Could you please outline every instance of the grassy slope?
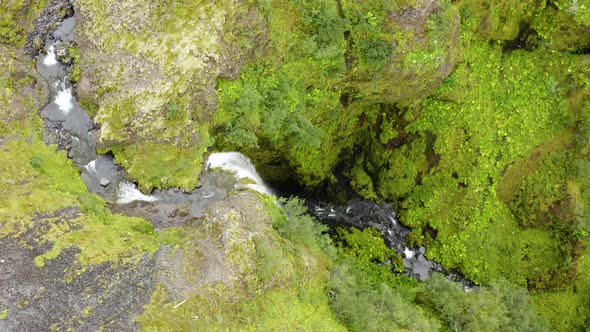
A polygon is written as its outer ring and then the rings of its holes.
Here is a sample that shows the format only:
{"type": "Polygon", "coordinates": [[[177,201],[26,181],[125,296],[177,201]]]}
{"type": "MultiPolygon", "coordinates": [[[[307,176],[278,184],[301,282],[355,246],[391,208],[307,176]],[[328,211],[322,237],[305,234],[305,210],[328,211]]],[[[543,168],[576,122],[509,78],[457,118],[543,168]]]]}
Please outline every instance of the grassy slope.
{"type": "MultiPolygon", "coordinates": [[[[111,214],[104,206],[104,201],[98,197],[87,192],[77,170],[73,167],[63,151],[55,153],[55,148],[44,144],[41,138],[42,123],[37,114],[34,98],[40,98],[43,94],[42,90],[28,88],[30,84],[35,82],[36,76],[32,68],[32,60],[15,50],[0,45],[0,59],[2,66],[0,81],[4,84],[0,97],[0,134],[3,142],[0,151],[0,167],[1,175],[0,190],[4,193],[0,198],[0,221],[2,225],[0,237],[12,236],[17,237],[35,225],[38,215],[46,215],[70,206],[78,206],[84,213],[67,228],[57,224],[49,225],[49,231],[36,241],[43,243],[53,243],[53,249],[36,259],[37,265],[42,266],[44,259],[56,257],[62,249],[75,245],[81,248],[80,259],[83,263],[97,264],[107,260],[116,261],[123,257],[130,259],[143,252],[153,252],[157,249],[156,236],[152,226],[144,220],[111,214]]],[[[40,88],[40,84],[32,87],[40,88]]],[[[42,103],[42,99],[35,101],[42,103]]]]}

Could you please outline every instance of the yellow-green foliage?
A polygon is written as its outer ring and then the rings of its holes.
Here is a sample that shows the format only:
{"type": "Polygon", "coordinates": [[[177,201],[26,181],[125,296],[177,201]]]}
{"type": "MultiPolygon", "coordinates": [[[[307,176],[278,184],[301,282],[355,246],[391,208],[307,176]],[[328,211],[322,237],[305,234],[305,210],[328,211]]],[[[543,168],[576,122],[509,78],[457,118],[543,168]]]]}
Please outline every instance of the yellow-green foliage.
{"type": "Polygon", "coordinates": [[[265,54],[244,69],[238,80],[218,83],[219,99],[219,109],[215,115],[214,122],[221,127],[217,132],[217,145],[224,148],[239,148],[255,160],[260,160],[264,163],[273,159],[285,160],[298,174],[302,183],[313,184],[325,179],[336,162],[340,146],[338,140],[348,136],[354,131],[354,125],[342,116],[339,106],[340,93],[334,89],[345,70],[344,20],[339,16],[335,2],[326,0],[311,2],[287,1],[270,1],[261,6],[267,21],[270,40],[265,54]],[[270,150],[274,152],[271,156],[263,150],[270,150]]]}
{"type": "Polygon", "coordinates": [[[67,226],[54,226],[46,236],[46,240],[54,242],[52,249],[48,252],[35,258],[35,263],[41,267],[45,265],[45,260],[57,257],[62,250],[74,245],[81,250],[79,260],[82,265],[96,265],[106,261],[121,262],[128,262],[138,257],[137,254],[146,253],[154,254],[158,247],[155,231],[152,224],[142,219],[109,214],[104,221],[98,221],[91,218],[81,218],[76,221],[85,225],[79,230],[72,230],[67,226]]]}
{"type": "Polygon", "coordinates": [[[435,135],[434,152],[440,156],[440,163],[422,182],[404,203],[407,210],[404,221],[413,226],[429,224],[439,231],[436,242],[432,247],[431,256],[449,266],[461,266],[464,272],[477,281],[492,280],[500,275],[509,276],[512,281],[523,284],[540,268],[543,272],[560,267],[563,263],[561,255],[567,255],[567,249],[555,243],[566,241],[555,234],[541,232],[537,234],[518,228],[516,221],[521,218],[519,213],[515,218],[499,200],[495,190],[506,168],[540,144],[554,137],[573,124],[573,115],[568,111],[558,73],[568,66],[570,59],[566,56],[544,52],[530,54],[518,52],[502,56],[500,49],[471,42],[465,52],[465,62],[448,78],[434,98],[425,101],[421,115],[406,128],[413,132],[429,131],[435,135]]]}
{"type": "MultiPolygon", "coordinates": [[[[375,103],[391,103],[410,104],[433,90],[451,70],[460,55],[454,46],[458,41],[458,11],[447,2],[436,3],[433,8],[418,2],[356,1],[298,1],[276,0],[258,4],[268,26],[268,45],[260,56],[246,66],[237,80],[218,82],[219,108],[214,118],[217,147],[225,149],[239,149],[255,160],[266,177],[283,182],[288,174],[285,169],[295,173],[300,184],[311,186],[327,179],[334,180],[332,169],[358,138],[359,130],[373,124],[363,117],[374,117],[375,103]],[[392,18],[416,6],[428,7],[417,11],[423,16],[419,22],[397,22],[392,18]]],[[[356,188],[362,187],[368,181],[357,181],[356,188]]],[[[385,129],[382,140],[389,140],[385,129]]],[[[374,189],[370,188],[362,193],[368,195],[374,189]]],[[[362,169],[357,169],[356,173],[362,176],[362,169]]]]}
{"type": "Polygon", "coordinates": [[[143,179],[140,182],[140,188],[148,192],[154,187],[159,188],[168,186],[170,179],[174,179],[174,185],[189,191],[193,189],[198,183],[198,174],[194,171],[201,168],[203,163],[203,155],[204,151],[195,147],[194,149],[177,147],[173,145],[143,142],[122,146],[118,146],[112,149],[117,156],[117,162],[127,170],[133,177],[143,179]]]}
{"type": "Polygon", "coordinates": [[[495,0],[491,1],[481,0],[463,0],[456,3],[462,14],[462,20],[475,22],[477,34],[481,37],[509,43],[513,41],[518,41],[520,47],[530,48],[539,47],[550,49],[573,51],[585,48],[590,42],[590,36],[587,32],[590,27],[590,0],[540,1],[525,1],[495,0]]]}
{"type": "MultiPolygon", "coordinates": [[[[588,208],[590,197],[587,190],[590,166],[588,162],[588,86],[587,57],[541,49],[529,51],[503,49],[506,44],[490,42],[480,38],[514,39],[524,14],[530,22],[537,14],[500,13],[495,9],[497,27],[481,26],[473,11],[477,9],[477,3],[460,3],[462,10],[462,61],[436,92],[416,107],[406,108],[384,105],[366,107],[364,120],[372,124],[357,140],[359,155],[355,156],[349,174],[354,190],[368,198],[381,198],[400,201],[400,220],[414,228],[411,241],[415,245],[426,244],[427,255],[445,266],[458,268],[476,283],[488,284],[503,277],[514,283],[539,291],[533,302],[555,330],[570,330],[584,324],[588,314],[584,309],[587,296],[584,265],[587,255],[582,251],[588,240],[588,208]],[[562,301],[572,301],[577,309],[560,317],[562,301]],[[515,15],[504,25],[499,23],[507,15],[515,15]],[[499,32],[499,28],[517,30],[499,32]]],[[[507,10],[513,3],[496,1],[486,5],[507,10]]],[[[538,40],[522,47],[540,46],[538,40]]],[[[552,44],[544,44],[549,48],[560,49],[552,44]]]]}
{"type": "Polygon", "coordinates": [[[103,200],[88,192],[77,171],[66,156],[64,151],[56,152],[55,147],[47,146],[42,142],[41,133],[42,124],[33,101],[33,90],[22,89],[34,79],[30,65],[16,62],[13,51],[1,47],[0,58],[4,71],[0,73],[0,81],[9,82],[3,86],[0,102],[0,142],[0,190],[5,194],[0,196],[0,238],[13,237],[21,241],[24,246],[30,239],[22,238],[36,236],[35,241],[40,244],[52,244],[50,251],[37,257],[35,261],[39,266],[43,266],[46,259],[56,258],[63,249],[74,246],[80,249],[79,259],[83,266],[87,264],[99,264],[106,261],[127,261],[147,252],[152,254],[157,248],[157,236],[151,224],[139,218],[131,218],[112,214],[106,208],[103,200]],[[69,207],[80,212],[79,216],[67,217],[60,215],[60,211],[69,207]],[[36,235],[23,235],[27,232],[44,229],[36,235]]]}
{"type": "Polygon", "coordinates": [[[36,0],[32,1],[12,0],[3,0],[2,5],[2,10],[0,13],[0,43],[9,44],[20,47],[23,45],[26,38],[26,34],[32,29],[32,22],[44,8],[48,0],[36,0]]]}
{"type": "Polygon", "coordinates": [[[381,270],[389,273],[389,265],[398,272],[403,272],[404,267],[401,256],[392,249],[386,246],[380,233],[375,228],[367,228],[362,231],[355,228],[348,229],[350,230],[338,229],[338,235],[339,247],[341,255],[354,257],[359,265],[365,269],[374,267],[375,263],[382,265],[387,263],[388,266],[381,266],[375,270],[381,270]]]}
{"type": "Polygon", "coordinates": [[[546,7],[546,3],[541,1],[518,1],[518,2],[502,0],[494,0],[490,1],[482,0],[467,0],[459,2],[458,6],[462,8],[463,19],[472,19],[477,22],[477,29],[478,33],[487,38],[499,40],[511,40],[516,38],[519,32],[522,23],[530,22],[533,17],[546,7]]]}
{"type": "Polygon", "coordinates": [[[180,330],[217,331],[237,330],[246,331],[284,331],[288,330],[311,331],[347,331],[335,320],[328,304],[328,300],[323,288],[323,283],[311,282],[306,282],[298,286],[285,287],[270,290],[246,300],[238,301],[232,301],[233,296],[221,286],[201,296],[190,297],[183,305],[180,301],[171,303],[166,300],[166,291],[161,287],[153,294],[151,303],[146,307],[146,311],[136,319],[145,331],[180,330]]]}
{"type": "Polygon", "coordinates": [[[539,313],[548,319],[551,331],[565,331],[582,330],[588,326],[588,317],[590,317],[590,250],[586,248],[581,264],[581,270],[578,278],[575,282],[572,288],[561,292],[546,292],[535,294],[533,298],[534,303],[539,313]]]}
{"type": "Polygon", "coordinates": [[[587,61],[585,57],[541,49],[527,52],[519,50],[508,51],[497,44],[481,38],[480,22],[469,13],[467,6],[463,8],[462,61],[434,95],[422,101],[420,106],[408,109],[380,106],[381,113],[366,117],[375,126],[366,132],[359,141],[362,148],[351,173],[353,186],[366,197],[376,196],[401,201],[401,221],[415,228],[414,244],[426,243],[428,256],[442,263],[446,267],[456,267],[477,283],[488,284],[502,276],[517,284],[541,291],[554,290],[546,295],[541,294],[534,300],[558,330],[566,330],[585,321],[587,313],[569,316],[560,324],[558,310],[552,311],[548,309],[567,298],[582,306],[587,295],[581,287],[572,288],[572,283],[584,273],[580,263],[587,257],[580,249],[587,245],[590,196],[585,189],[589,180],[587,156],[588,150],[587,90],[588,86],[587,61]]]}

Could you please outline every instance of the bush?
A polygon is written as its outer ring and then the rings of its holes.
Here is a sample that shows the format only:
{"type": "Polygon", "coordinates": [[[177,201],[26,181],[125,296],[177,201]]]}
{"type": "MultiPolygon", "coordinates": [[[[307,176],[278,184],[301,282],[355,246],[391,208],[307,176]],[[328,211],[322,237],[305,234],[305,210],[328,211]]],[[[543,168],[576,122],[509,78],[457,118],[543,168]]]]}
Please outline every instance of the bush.
{"type": "Polygon", "coordinates": [[[332,297],[331,306],[337,317],[352,331],[394,331],[402,329],[407,329],[413,331],[435,331],[439,329],[439,323],[434,319],[428,317],[423,309],[403,296],[399,289],[395,289],[384,283],[373,284],[362,269],[352,257],[337,261],[332,272],[332,276],[328,284],[328,288],[332,297]]]}
{"type": "Polygon", "coordinates": [[[296,197],[292,197],[288,199],[281,199],[284,212],[288,220],[278,228],[279,233],[283,236],[292,241],[309,247],[307,248],[325,251],[329,254],[333,251],[332,241],[327,234],[323,234],[329,229],[326,226],[321,224],[314,218],[307,213],[307,209],[304,204],[304,200],[296,197]]]}

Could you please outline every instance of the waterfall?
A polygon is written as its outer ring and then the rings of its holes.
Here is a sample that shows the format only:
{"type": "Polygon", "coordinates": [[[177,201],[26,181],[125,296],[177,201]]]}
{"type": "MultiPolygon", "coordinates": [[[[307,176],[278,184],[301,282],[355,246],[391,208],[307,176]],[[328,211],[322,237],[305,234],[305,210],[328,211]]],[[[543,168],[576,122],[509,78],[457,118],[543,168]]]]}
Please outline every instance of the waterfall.
{"type": "Polygon", "coordinates": [[[138,201],[153,202],[158,200],[156,197],[143,194],[137,187],[138,186],[126,181],[122,181],[119,185],[117,196],[118,196],[117,203],[120,204],[126,204],[130,203],[134,201],[138,201]]]}
{"type": "Polygon", "coordinates": [[[58,63],[53,45],[49,47],[47,54],[43,60],[43,64],[47,66],[52,66],[57,64],[58,63]]]}
{"type": "Polygon", "coordinates": [[[64,115],[68,115],[72,110],[74,106],[72,102],[73,99],[72,94],[71,88],[64,88],[60,90],[59,90],[55,98],[54,103],[58,106],[59,110],[63,112],[64,115]]]}
{"type": "Polygon", "coordinates": [[[264,184],[264,182],[256,170],[250,159],[238,152],[224,152],[222,153],[214,153],[210,155],[206,163],[206,167],[212,169],[219,168],[234,173],[238,181],[235,187],[245,187],[250,188],[260,193],[270,195],[275,195],[270,188],[264,184]],[[250,180],[255,183],[249,183],[241,184],[239,180],[250,180]]]}

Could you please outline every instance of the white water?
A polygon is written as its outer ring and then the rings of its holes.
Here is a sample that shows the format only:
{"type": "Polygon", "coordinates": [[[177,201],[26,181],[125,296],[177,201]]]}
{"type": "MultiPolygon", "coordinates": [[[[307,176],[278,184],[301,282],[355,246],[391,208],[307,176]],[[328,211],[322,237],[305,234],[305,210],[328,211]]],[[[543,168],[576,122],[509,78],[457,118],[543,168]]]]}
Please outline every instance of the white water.
{"type": "Polygon", "coordinates": [[[96,164],[96,160],[93,160],[89,162],[85,167],[88,171],[93,173],[96,174],[97,174],[96,164]]]}
{"type": "Polygon", "coordinates": [[[249,183],[241,186],[250,188],[260,193],[271,195],[274,195],[271,189],[265,185],[262,179],[256,170],[250,159],[238,152],[225,152],[223,153],[214,153],[210,155],[206,163],[206,167],[211,169],[218,168],[234,173],[236,176],[238,181],[244,179],[248,179],[254,181],[254,184],[249,183]]]}
{"type": "Polygon", "coordinates": [[[397,225],[397,220],[392,216],[387,217],[389,218],[393,225],[397,225]]]}
{"type": "Polygon", "coordinates": [[[413,251],[407,247],[405,247],[404,250],[404,255],[405,255],[407,259],[411,259],[413,258],[415,254],[414,251],[413,251]]]}
{"type": "Polygon", "coordinates": [[[65,114],[63,115],[68,115],[73,108],[74,106],[72,102],[73,99],[71,91],[71,88],[68,88],[61,90],[58,92],[54,101],[58,106],[60,110],[65,114]]]}
{"type": "Polygon", "coordinates": [[[54,49],[54,47],[53,45],[49,47],[48,52],[43,61],[43,64],[48,66],[52,66],[57,64],[58,62],[54,49]]]}
{"type": "Polygon", "coordinates": [[[120,204],[126,204],[130,203],[134,201],[139,201],[151,202],[159,200],[156,197],[152,196],[145,195],[139,191],[139,189],[133,184],[126,181],[122,181],[119,185],[117,196],[118,196],[117,203],[120,204]]]}

